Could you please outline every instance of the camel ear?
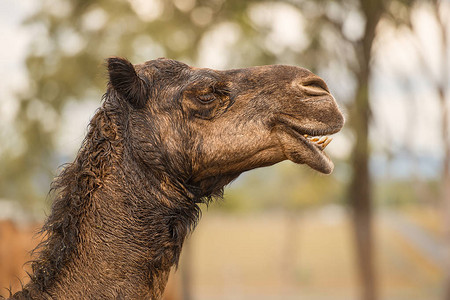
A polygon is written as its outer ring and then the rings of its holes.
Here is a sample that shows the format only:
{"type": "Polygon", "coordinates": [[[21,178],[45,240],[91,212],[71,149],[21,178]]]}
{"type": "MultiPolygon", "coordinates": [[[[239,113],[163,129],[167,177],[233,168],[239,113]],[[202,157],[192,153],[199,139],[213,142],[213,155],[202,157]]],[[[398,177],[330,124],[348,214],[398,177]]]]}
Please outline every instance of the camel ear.
{"type": "Polygon", "coordinates": [[[112,86],[122,97],[136,108],[141,108],[145,106],[148,98],[148,88],[146,82],[138,76],[132,64],[127,59],[116,57],[107,58],[107,64],[109,75],[109,81],[112,86]]]}

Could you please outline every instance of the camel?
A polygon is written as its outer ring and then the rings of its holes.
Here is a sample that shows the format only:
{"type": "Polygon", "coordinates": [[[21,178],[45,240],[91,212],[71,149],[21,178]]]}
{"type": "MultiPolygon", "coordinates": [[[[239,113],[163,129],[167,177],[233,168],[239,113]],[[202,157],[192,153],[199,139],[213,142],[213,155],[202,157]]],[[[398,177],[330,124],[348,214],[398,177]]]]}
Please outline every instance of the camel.
{"type": "Polygon", "coordinates": [[[44,239],[37,248],[29,283],[11,297],[15,299],[161,299],[171,268],[177,265],[185,238],[194,228],[200,216],[199,204],[209,202],[223,194],[223,188],[245,171],[272,165],[287,159],[326,174],[332,173],[333,164],[324,151],[331,139],[326,136],[339,132],[344,123],[344,118],[324,81],[306,69],[293,66],[275,65],[218,71],[212,69],[191,67],[181,62],[163,58],[134,65],[124,58],[110,57],[106,62],[110,80],[101,106],[90,121],[87,134],[73,163],[66,165],[51,185],[52,209],[42,229],[44,239]]]}

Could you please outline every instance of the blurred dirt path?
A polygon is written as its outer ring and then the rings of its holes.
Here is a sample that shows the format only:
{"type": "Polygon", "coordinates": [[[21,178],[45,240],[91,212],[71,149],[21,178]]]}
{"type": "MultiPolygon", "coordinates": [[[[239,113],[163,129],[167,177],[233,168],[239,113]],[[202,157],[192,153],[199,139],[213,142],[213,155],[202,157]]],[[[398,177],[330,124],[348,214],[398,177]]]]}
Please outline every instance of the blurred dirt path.
{"type": "Polygon", "coordinates": [[[382,211],[379,216],[381,222],[389,228],[397,232],[410,244],[428,260],[441,270],[443,270],[443,264],[445,260],[445,250],[443,242],[436,238],[421,227],[400,214],[393,211],[382,211]]]}

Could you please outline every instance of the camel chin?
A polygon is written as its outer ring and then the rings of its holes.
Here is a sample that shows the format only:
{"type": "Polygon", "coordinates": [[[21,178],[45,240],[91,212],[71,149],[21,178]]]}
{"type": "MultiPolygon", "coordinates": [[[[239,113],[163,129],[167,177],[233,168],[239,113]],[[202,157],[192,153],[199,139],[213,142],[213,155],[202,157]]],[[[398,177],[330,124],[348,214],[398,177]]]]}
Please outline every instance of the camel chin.
{"type": "Polygon", "coordinates": [[[283,152],[286,158],[297,164],[305,164],[315,170],[324,174],[330,174],[334,168],[334,164],[324,151],[324,148],[331,142],[331,138],[325,137],[310,137],[307,135],[302,134],[291,128],[283,126],[282,129],[277,130],[277,137],[283,152]],[[317,138],[317,141],[311,141],[317,138]]]}

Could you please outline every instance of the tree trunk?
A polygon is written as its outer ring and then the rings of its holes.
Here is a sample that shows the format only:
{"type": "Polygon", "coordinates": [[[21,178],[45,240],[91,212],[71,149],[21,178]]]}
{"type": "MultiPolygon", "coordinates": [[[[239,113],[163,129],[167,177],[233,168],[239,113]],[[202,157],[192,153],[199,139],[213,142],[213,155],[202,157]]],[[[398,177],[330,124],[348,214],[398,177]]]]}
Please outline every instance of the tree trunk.
{"type": "Polygon", "coordinates": [[[369,156],[368,133],[370,109],[368,99],[368,84],[364,81],[360,83],[355,101],[357,113],[353,117],[353,127],[356,139],[352,157],[353,178],[350,187],[350,202],[353,209],[353,218],[356,242],[358,267],[360,282],[362,289],[362,300],[372,300],[376,299],[376,290],[373,261],[373,245],[372,212],[371,183],[369,169],[369,156]]]}
{"type": "MultiPolygon", "coordinates": [[[[443,160],[443,165],[440,188],[440,204],[442,208],[443,223],[444,229],[444,243],[446,254],[444,263],[446,272],[444,280],[444,300],[450,300],[450,134],[449,130],[450,124],[450,120],[449,109],[447,104],[449,96],[448,83],[450,78],[449,69],[448,70],[450,59],[448,49],[449,48],[448,31],[448,21],[440,14],[441,10],[442,0],[433,0],[432,2],[436,19],[438,24],[442,43],[441,53],[442,57],[441,66],[441,71],[438,77],[435,81],[436,86],[439,97],[439,102],[441,114],[441,125],[443,148],[444,155],[443,160]]],[[[433,78],[432,73],[430,77],[433,78]]]]}
{"type": "MultiPolygon", "coordinates": [[[[446,258],[445,265],[446,263],[445,296],[444,300],[450,300],[450,138],[449,125],[450,127],[449,112],[446,103],[446,91],[445,87],[448,76],[447,70],[445,68],[443,76],[444,80],[445,80],[439,89],[440,102],[442,117],[441,121],[442,123],[442,139],[444,146],[444,153],[441,186],[441,201],[443,216],[444,234],[444,238],[446,250],[446,258]]],[[[446,53],[448,43],[444,42],[444,66],[448,66],[448,61],[446,53]]]]}
{"type": "Polygon", "coordinates": [[[439,87],[439,96],[441,113],[442,131],[442,139],[444,146],[443,166],[441,183],[440,196],[440,202],[442,209],[444,232],[444,242],[446,254],[445,259],[445,269],[446,271],[444,284],[445,292],[444,300],[450,300],[450,151],[449,114],[446,102],[446,94],[444,86],[439,87]]]}
{"type": "MultiPolygon", "coordinates": [[[[447,174],[442,183],[442,203],[444,207],[443,213],[444,215],[444,225],[445,231],[444,229],[445,249],[446,253],[445,260],[446,258],[445,264],[445,268],[446,272],[444,281],[445,295],[444,300],[450,300],[450,174],[447,174]]],[[[447,159],[448,165],[450,163],[447,159]]]]}
{"type": "Polygon", "coordinates": [[[377,295],[373,251],[374,246],[372,218],[372,195],[371,191],[372,187],[369,169],[369,160],[370,156],[369,145],[369,127],[371,114],[369,96],[369,90],[372,54],[371,56],[372,45],[375,38],[377,25],[384,10],[383,2],[379,0],[369,0],[371,1],[360,0],[361,8],[366,20],[364,35],[360,41],[354,43],[359,64],[359,68],[355,75],[358,80],[358,84],[354,104],[354,109],[350,123],[355,135],[355,141],[351,163],[353,174],[349,189],[350,203],[353,209],[353,216],[357,254],[358,270],[361,287],[361,300],[373,300],[377,299],[377,295]]]}

